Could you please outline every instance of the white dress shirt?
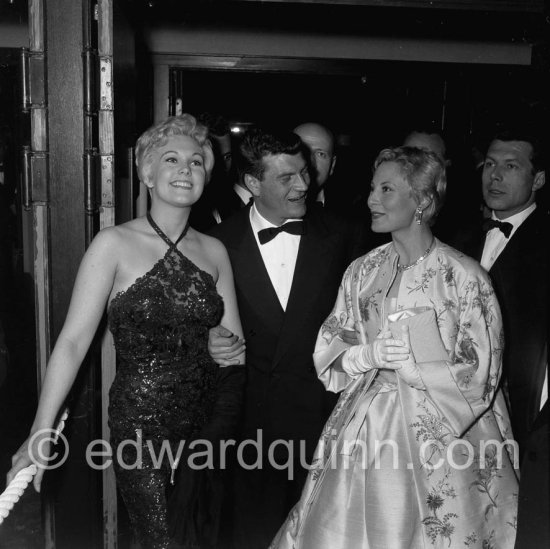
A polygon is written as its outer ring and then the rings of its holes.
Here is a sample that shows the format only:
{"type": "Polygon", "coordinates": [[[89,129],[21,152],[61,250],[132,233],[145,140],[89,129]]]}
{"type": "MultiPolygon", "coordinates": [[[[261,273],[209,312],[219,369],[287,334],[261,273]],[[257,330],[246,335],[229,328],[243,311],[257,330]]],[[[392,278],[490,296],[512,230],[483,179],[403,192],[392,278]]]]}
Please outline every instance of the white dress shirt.
{"type": "MultiPolygon", "coordinates": [[[[270,241],[264,244],[260,244],[257,233],[263,229],[277,226],[264,218],[258,211],[254,203],[250,210],[250,223],[265,266],[283,310],[286,310],[288,300],[292,284],[301,235],[293,235],[285,232],[281,232],[270,241]]],[[[297,220],[287,220],[288,222],[297,220]]]]}
{"type": "Polygon", "coordinates": [[[504,219],[498,219],[493,210],[492,219],[512,224],[513,228],[508,239],[499,228],[494,228],[488,231],[485,242],[482,257],[480,263],[487,271],[489,271],[507,244],[519,227],[525,220],[536,208],[535,203],[518,213],[504,219]]]}

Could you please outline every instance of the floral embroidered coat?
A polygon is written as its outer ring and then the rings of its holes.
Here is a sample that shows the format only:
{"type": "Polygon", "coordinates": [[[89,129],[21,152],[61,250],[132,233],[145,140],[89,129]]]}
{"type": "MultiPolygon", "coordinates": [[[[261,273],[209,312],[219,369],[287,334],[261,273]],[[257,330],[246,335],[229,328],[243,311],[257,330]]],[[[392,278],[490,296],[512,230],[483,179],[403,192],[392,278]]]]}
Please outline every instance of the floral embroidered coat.
{"type": "Polygon", "coordinates": [[[344,276],[335,306],[319,332],[314,358],[318,374],[328,390],[342,393],[320,439],[302,496],[271,545],[280,549],[348,549],[361,548],[388,549],[436,547],[500,549],[514,546],[518,481],[512,462],[513,446],[502,442],[512,438],[508,416],[499,386],[503,340],[500,310],[488,277],[477,262],[436,240],[435,248],[425,260],[401,275],[396,311],[417,307],[432,307],[449,361],[416,362],[424,387],[420,389],[410,386],[395,372],[372,370],[353,378],[333,367],[334,360],[348,348],[339,336],[341,328],[359,329],[364,343],[372,342],[382,329],[388,312],[386,296],[395,276],[398,258],[392,243],[381,246],[351,264],[344,276]]]}

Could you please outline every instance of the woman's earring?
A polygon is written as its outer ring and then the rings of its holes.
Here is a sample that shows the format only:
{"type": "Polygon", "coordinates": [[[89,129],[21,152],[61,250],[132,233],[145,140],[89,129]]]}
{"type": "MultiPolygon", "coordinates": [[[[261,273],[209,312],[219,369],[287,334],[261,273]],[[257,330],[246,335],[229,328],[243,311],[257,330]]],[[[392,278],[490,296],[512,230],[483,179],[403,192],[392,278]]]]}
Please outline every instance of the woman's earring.
{"type": "Polygon", "coordinates": [[[422,223],[423,211],[420,206],[418,206],[415,211],[415,212],[414,216],[416,223],[420,225],[422,223]]]}

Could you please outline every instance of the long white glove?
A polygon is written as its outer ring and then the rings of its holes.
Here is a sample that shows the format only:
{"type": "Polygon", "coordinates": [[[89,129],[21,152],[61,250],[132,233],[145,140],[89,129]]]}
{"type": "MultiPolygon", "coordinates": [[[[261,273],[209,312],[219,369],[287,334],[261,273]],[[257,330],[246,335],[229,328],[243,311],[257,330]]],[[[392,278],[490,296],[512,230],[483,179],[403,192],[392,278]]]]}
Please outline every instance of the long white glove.
{"type": "Polygon", "coordinates": [[[342,357],[342,369],[353,378],[367,371],[375,368],[392,369],[398,369],[400,366],[394,362],[406,360],[409,358],[409,348],[405,346],[403,341],[392,338],[391,332],[387,331],[378,336],[373,342],[368,344],[354,345],[345,351],[342,357]]]}

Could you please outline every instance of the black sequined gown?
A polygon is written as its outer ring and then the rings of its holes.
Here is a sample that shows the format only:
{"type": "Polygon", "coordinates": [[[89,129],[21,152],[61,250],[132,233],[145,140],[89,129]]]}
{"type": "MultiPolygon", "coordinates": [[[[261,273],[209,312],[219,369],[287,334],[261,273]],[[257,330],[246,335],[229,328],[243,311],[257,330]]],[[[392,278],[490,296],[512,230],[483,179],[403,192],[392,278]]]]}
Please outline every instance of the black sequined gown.
{"type": "MultiPolygon", "coordinates": [[[[114,459],[117,482],[128,511],[133,529],[143,548],[165,548],[170,545],[166,516],[166,491],[171,475],[171,464],[166,452],[170,449],[174,458],[181,440],[187,441],[196,436],[208,419],[213,405],[217,366],[207,353],[208,329],[220,322],[223,305],[212,278],[183,255],[148,215],[149,222],[168,246],[165,256],[125,291],[118,293],[108,307],[109,326],[114,338],[118,359],[117,374],[110,390],[109,419],[113,456],[121,442],[128,440],[135,443],[124,445],[121,455],[123,464],[114,459]],[[159,453],[164,445],[164,459],[158,464],[159,453]]],[[[178,241],[186,234],[184,230],[178,241]]]]}

